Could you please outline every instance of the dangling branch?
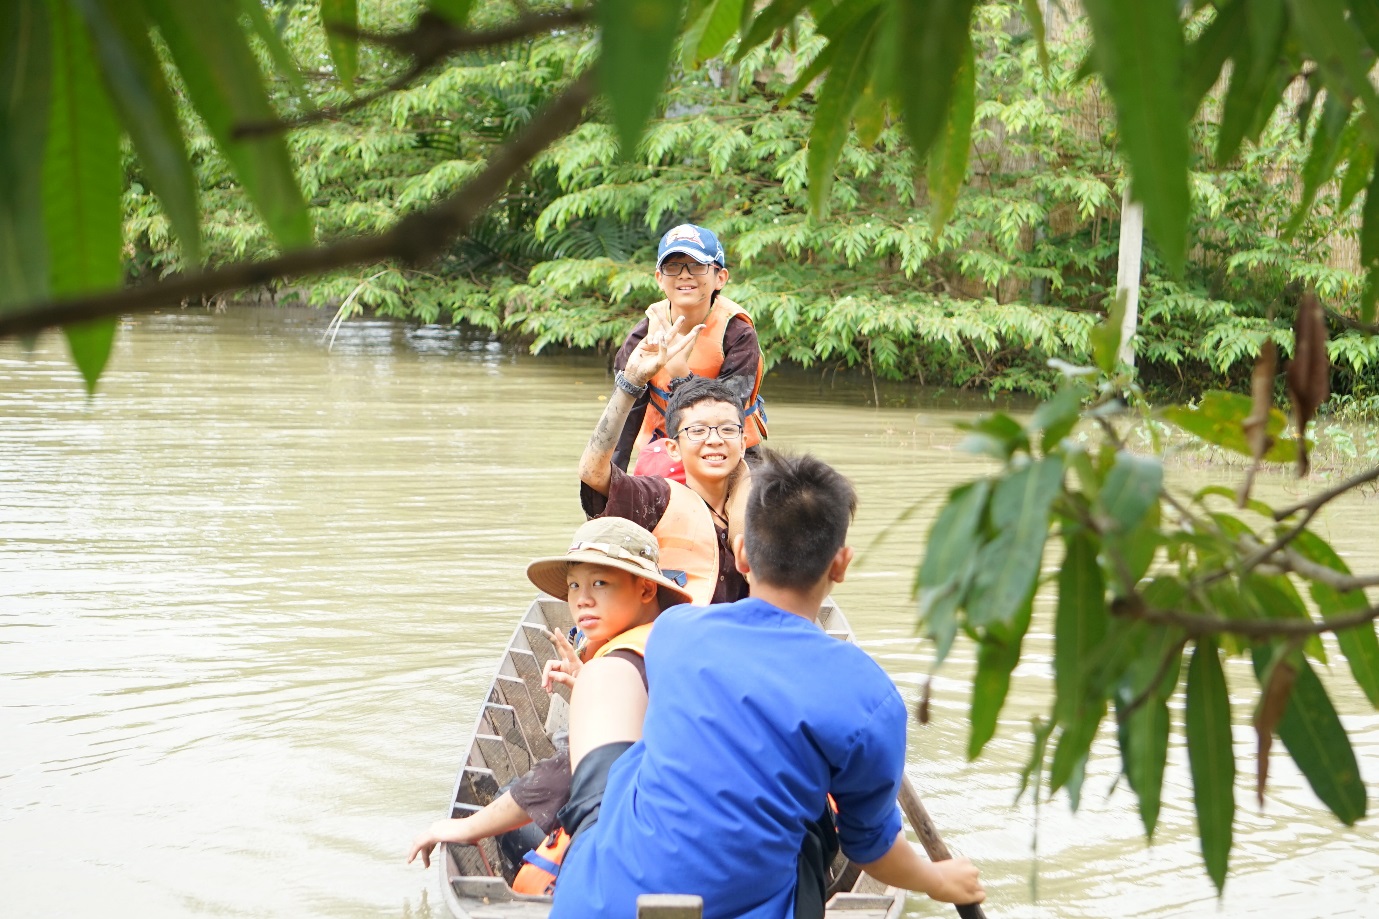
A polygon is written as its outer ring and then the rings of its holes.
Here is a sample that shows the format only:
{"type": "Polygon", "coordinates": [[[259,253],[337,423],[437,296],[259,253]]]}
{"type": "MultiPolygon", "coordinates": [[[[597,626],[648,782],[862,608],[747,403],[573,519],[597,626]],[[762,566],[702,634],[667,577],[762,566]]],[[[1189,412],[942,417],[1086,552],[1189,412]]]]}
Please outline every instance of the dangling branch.
{"type": "Polygon", "coordinates": [[[583,25],[590,19],[590,9],[571,9],[550,13],[524,16],[510,23],[489,30],[472,31],[455,27],[442,17],[428,11],[420,14],[413,28],[404,33],[388,34],[362,32],[333,25],[329,27],[332,31],[348,34],[360,41],[387,47],[412,57],[412,62],[408,69],[379,88],[354,98],[340,106],[318,109],[297,118],[248,123],[236,126],[232,135],[237,139],[271,134],[332,120],[364,107],[383,97],[411,86],[436,64],[457,52],[504,45],[562,28],[583,25]]]}
{"type": "Polygon", "coordinates": [[[521,133],[498,150],[481,172],[457,192],[427,210],[403,218],[391,229],[379,235],[348,239],[320,247],[296,250],[265,261],[236,263],[212,270],[170,276],[162,280],[102,294],[25,305],[0,316],[0,337],[33,334],[47,328],[109,316],[148,311],[290,277],[316,274],[348,266],[396,259],[415,264],[434,258],[456,237],[468,230],[478,216],[541,151],[577,126],[583,109],[595,93],[595,78],[593,70],[585,72],[531,121],[521,133]]]}

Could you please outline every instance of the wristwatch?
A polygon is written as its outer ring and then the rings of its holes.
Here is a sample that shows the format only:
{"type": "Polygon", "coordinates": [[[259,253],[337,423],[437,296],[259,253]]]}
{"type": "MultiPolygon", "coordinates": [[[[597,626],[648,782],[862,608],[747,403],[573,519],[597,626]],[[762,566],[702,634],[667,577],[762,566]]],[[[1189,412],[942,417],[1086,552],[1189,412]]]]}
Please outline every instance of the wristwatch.
{"type": "Polygon", "coordinates": [[[647,391],[647,384],[643,384],[639,386],[631,382],[627,377],[624,371],[620,370],[615,373],[615,386],[622,391],[635,399],[640,397],[647,391]]]}

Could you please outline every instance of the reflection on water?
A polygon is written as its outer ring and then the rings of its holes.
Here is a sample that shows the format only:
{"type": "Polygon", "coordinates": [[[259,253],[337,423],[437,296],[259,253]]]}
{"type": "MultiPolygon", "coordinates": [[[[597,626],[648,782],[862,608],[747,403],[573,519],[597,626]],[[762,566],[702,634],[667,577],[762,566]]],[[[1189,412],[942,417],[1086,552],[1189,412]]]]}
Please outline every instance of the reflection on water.
{"type": "MultiPolygon", "coordinates": [[[[98,396],[86,400],[57,338],[44,338],[31,356],[0,343],[0,855],[0,915],[439,917],[433,875],[402,865],[409,836],[444,806],[469,726],[503,644],[531,592],[522,574],[527,558],[558,549],[580,519],[572,470],[610,384],[601,359],[556,355],[537,358],[451,331],[349,323],[327,352],[324,314],[243,310],[220,316],[189,312],[127,322],[98,396]]],[[[993,917],[1366,916],[1378,891],[1379,845],[1371,828],[1339,830],[1285,759],[1275,756],[1270,801],[1260,814],[1242,775],[1233,877],[1219,906],[1199,866],[1182,738],[1175,735],[1156,843],[1146,847],[1127,788],[1113,786],[1115,745],[1103,736],[1075,819],[1062,797],[1040,808],[1010,802],[1028,751],[1028,719],[1048,705],[1050,640],[1037,623],[1000,732],[978,764],[963,762],[970,649],[960,643],[935,685],[931,726],[911,730],[911,773],[949,842],[984,866],[993,917]],[[1029,887],[1037,824],[1038,898],[1029,887]]],[[[953,452],[953,404],[871,409],[860,404],[872,392],[804,376],[768,381],[774,443],[817,452],[856,480],[862,500],[854,538],[865,557],[837,594],[865,645],[913,697],[931,652],[913,637],[908,588],[916,548],[947,488],[981,471],[980,461],[953,452]],[[921,509],[877,544],[877,536],[912,504],[921,509]]],[[[1340,663],[1333,687],[1369,782],[1379,781],[1379,719],[1344,681],[1340,663]]],[[[1374,559],[1366,501],[1339,507],[1327,520],[1342,553],[1374,559]]],[[[1230,669],[1238,712],[1251,704],[1249,668],[1230,669]]],[[[913,897],[915,915],[952,915],[913,897]]],[[[1241,733],[1238,752],[1248,757],[1254,739],[1241,733]]],[[[905,404],[893,388],[882,403],[905,404]]]]}

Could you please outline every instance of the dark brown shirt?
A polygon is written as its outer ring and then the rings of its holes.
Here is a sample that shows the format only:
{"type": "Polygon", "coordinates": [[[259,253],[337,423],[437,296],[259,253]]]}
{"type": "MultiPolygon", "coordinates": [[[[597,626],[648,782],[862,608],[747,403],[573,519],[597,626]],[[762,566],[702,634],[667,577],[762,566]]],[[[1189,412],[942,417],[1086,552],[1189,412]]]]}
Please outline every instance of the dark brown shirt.
{"type": "MultiPolygon", "coordinates": [[[[605,497],[581,482],[581,500],[584,511],[588,517],[611,516],[626,518],[648,530],[654,530],[664,515],[670,499],[670,486],[665,479],[655,476],[635,476],[625,472],[614,464],[610,468],[609,495],[605,497]]],[[[728,542],[727,530],[714,523],[717,539],[719,576],[712,599],[714,603],[733,602],[748,596],[748,584],[736,568],[728,542]]]]}

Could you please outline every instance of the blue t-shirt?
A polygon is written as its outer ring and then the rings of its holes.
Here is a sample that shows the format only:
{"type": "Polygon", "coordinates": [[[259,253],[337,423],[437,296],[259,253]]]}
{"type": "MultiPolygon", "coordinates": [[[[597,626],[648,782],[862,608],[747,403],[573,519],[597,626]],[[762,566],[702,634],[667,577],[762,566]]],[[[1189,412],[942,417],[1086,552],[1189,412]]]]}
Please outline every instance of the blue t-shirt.
{"type": "Polygon", "coordinates": [[[612,768],[597,823],[580,834],[563,862],[551,917],[634,917],[636,897],[642,893],[700,894],[705,900],[704,916],[785,919],[792,915],[799,853],[807,824],[822,815],[829,792],[837,802],[840,844],[849,858],[865,864],[887,853],[902,825],[896,802],[904,764],[906,712],[896,688],[884,671],[857,646],[828,637],[816,624],[755,598],[731,604],[675,607],[660,615],[645,651],[649,701],[643,737],[612,768]]]}

